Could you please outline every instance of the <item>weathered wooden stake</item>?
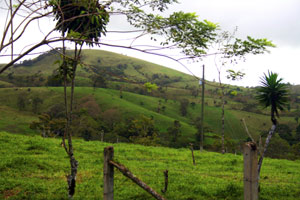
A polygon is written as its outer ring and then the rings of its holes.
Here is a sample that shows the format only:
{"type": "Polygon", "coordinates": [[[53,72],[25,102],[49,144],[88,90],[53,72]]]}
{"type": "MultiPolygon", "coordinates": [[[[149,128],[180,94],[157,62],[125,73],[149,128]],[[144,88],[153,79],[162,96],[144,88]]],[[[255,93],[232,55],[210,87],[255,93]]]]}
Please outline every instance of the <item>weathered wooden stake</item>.
{"type": "Polygon", "coordinates": [[[258,165],[257,148],[256,144],[254,142],[250,142],[245,144],[244,149],[244,200],[258,200],[258,165]]]}
{"type": "Polygon", "coordinates": [[[165,185],[163,190],[161,190],[164,194],[167,190],[168,186],[168,170],[165,170],[164,173],[165,181],[165,185]]]}
{"type": "Polygon", "coordinates": [[[111,146],[104,148],[104,164],[103,169],[104,173],[103,176],[104,180],[103,195],[103,199],[106,200],[113,200],[114,196],[114,190],[113,192],[114,182],[114,166],[109,162],[113,159],[114,153],[114,148],[111,146]]]}

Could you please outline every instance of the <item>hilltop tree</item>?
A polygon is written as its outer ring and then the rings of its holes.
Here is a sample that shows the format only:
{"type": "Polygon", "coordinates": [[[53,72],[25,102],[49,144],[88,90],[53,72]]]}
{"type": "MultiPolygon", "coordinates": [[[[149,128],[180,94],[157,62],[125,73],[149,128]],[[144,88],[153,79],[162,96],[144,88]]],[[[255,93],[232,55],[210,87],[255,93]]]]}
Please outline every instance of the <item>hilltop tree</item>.
{"type": "Polygon", "coordinates": [[[257,98],[260,104],[267,108],[267,107],[271,107],[271,113],[270,113],[272,124],[271,130],[270,130],[266,139],[263,152],[261,156],[260,157],[258,164],[258,181],[260,177],[260,172],[264,156],[267,150],[270,141],[272,137],[275,132],[277,125],[278,124],[277,119],[279,116],[279,110],[283,110],[286,105],[287,105],[288,99],[288,90],[286,84],[282,83],[283,78],[278,78],[278,73],[268,72],[268,74],[264,74],[264,75],[261,79],[261,85],[258,89],[258,93],[257,98]]]}

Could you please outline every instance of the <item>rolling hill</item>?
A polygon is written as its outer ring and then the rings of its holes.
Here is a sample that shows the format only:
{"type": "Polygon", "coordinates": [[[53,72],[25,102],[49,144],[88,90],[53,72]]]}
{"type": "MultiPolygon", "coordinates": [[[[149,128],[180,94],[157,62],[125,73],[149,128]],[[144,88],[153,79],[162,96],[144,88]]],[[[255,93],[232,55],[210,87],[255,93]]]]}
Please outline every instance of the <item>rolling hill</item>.
{"type": "MultiPolygon", "coordinates": [[[[198,80],[194,77],[168,68],[141,60],[110,52],[98,50],[84,50],[82,54],[82,62],[77,74],[76,85],[76,101],[79,105],[84,97],[90,96],[100,108],[100,114],[112,109],[117,110],[122,122],[143,115],[154,120],[155,126],[161,134],[167,132],[169,127],[177,120],[181,123],[180,146],[186,146],[191,142],[196,143],[196,134],[197,130],[194,125],[200,116],[201,104],[200,93],[201,89],[198,84],[198,80]],[[157,91],[147,92],[143,84],[147,82],[155,83],[159,86],[157,91]],[[189,103],[187,109],[187,115],[183,116],[180,111],[181,99],[186,99],[189,103]]],[[[0,129],[9,132],[31,134],[35,132],[28,126],[33,121],[38,120],[38,115],[47,112],[54,105],[63,103],[63,87],[50,87],[54,79],[58,65],[54,64],[60,57],[58,48],[45,53],[32,60],[26,60],[10,69],[0,76],[0,86],[1,118],[0,129]],[[41,97],[43,103],[40,104],[38,113],[33,112],[33,100],[37,97],[41,97]],[[26,97],[24,109],[19,109],[18,104],[21,96],[26,97]]],[[[226,85],[225,126],[225,136],[228,140],[232,140],[237,144],[246,140],[248,136],[240,119],[245,119],[249,130],[253,137],[258,140],[259,136],[268,130],[271,124],[268,114],[268,110],[263,109],[256,104],[255,89],[226,85]],[[236,91],[236,95],[232,95],[231,91],[236,91]]],[[[206,145],[211,145],[216,142],[221,130],[221,109],[220,90],[215,82],[207,82],[205,94],[205,113],[204,126],[206,137],[206,145]]],[[[298,86],[291,86],[291,90],[295,100],[291,102],[290,111],[282,113],[280,123],[287,124],[292,130],[296,129],[297,124],[294,118],[297,114],[299,105],[297,98],[298,86]]]]}

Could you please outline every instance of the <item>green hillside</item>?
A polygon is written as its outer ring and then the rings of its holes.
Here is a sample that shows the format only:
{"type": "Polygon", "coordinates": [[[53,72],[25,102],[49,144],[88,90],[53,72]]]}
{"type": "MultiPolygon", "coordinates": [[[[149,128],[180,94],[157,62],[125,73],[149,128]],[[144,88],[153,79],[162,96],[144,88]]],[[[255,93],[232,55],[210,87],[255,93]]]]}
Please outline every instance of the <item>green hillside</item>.
{"type": "MultiPolygon", "coordinates": [[[[79,67],[77,74],[77,79],[78,85],[85,86],[92,86],[91,76],[96,74],[103,76],[108,80],[122,80],[120,81],[129,80],[132,82],[142,83],[150,80],[154,74],[163,74],[169,77],[164,81],[174,84],[180,80],[179,86],[183,87],[190,82],[193,84],[197,84],[194,78],[186,74],[158,65],[138,59],[102,50],[91,50],[83,50],[82,55],[82,67],[79,67]],[[178,81],[173,82],[174,80],[178,81]]],[[[35,80],[36,84],[38,83],[42,85],[46,83],[47,77],[53,74],[58,67],[58,64],[54,64],[60,59],[59,49],[55,49],[44,53],[32,60],[26,60],[21,63],[16,65],[12,68],[9,68],[4,74],[0,76],[0,80],[11,82],[17,85],[23,85],[34,86],[32,81],[27,81],[33,78],[32,75],[40,78],[43,80],[35,80]],[[18,81],[14,79],[22,79],[22,83],[18,81]]],[[[68,51],[69,55],[72,51],[68,51]]],[[[178,82],[175,86],[178,87],[178,82]]]]}
{"type": "MultiPolygon", "coordinates": [[[[137,127],[145,120],[152,124],[147,129],[156,136],[152,142],[158,138],[160,146],[186,147],[190,143],[199,144],[196,125],[199,121],[201,110],[201,88],[198,84],[198,80],[191,76],[165,67],[134,58],[110,52],[98,50],[82,50],[82,62],[77,74],[75,94],[75,108],[74,135],[90,140],[99,140],[101,131],[105,133],[104,141],[123,141],[139,143],[147,143],[143,141],[134,141],[129,138],[135,134],[140,134],[137,127]],[[158,89],[150,92],[144,87],[145,82],[157,83],[158,89]],[[174,135],[172,129],[177,120],[180,124],[179,132],[174,135]],[[181,111],[182,102],[187,102],[185,115],[181,111]]],[[[59,53],[60,49],[56,49],[44,53],[32,60],[26,60],[10,69],[0,76],[0,88],[1,116],[0,130],[17,133],[32,134],[40,134],[41,130],[34,130],[29,128],[33,121],[37,122],[42,115],[50,118],[49,126],[54,123],[58,124],[63,121],[63,89],[59,80],[55,78],[58,65],[53,63],[60,58],[59,53]]],[[[256,89],[225,85],[225,136],[228,152],[240,151],[240,146],[248,137],[241,119],[244,119],[252,136],[257,140],[269,130],[271,123],[269,115],[270,111],[259,106],[255,98],[256,89]]],[[[221,119],[221,101],[220,97],[221,91],[217,83],[207,81],[205,96],[205,112],[204,125],[205,138],[204,145],[207,150],[220,151],[221,119]]],[[[299,143],[297,128],[300,115],[300,109],[299,86],[291,86],[291,100],[288,111],[281,112],[280,125],[290,128],[286,133],[282,132],[280,137],[290,145],[289,150],[297,152],[297,143],[299,143]]]]}
{"type": "MultiPolygon", "coordinates": [[[[119,91],[110,89],[99,88],[95,90],[93,88],[77,87],[76,90],[76,102],[77,101],[85,96],[92,95],[98,104],[102,112],[109,109],[113,108],[120,111],[123,119],[125,119],[143,114],[148,117],[154,117],[155,125],[161,132],[166,132],[168,127],[171,126],[174,120],[179,120],[182,125],[182,144],[186,145],[190,142],[195,142],[195,136],[196,130],[194,126],[190,125],[190,119],[199,115],[200,111],[200,105],[197,105],[193,108],[188,108],[189,112],[189,116],[185,117],[180,115],[179,106],[179,102],[170,100],[166,102],[163,99],[155,97],[141,95],[128,92],[124,92],[122,100],[119,96],[119,91]],[[157,114],[157,106],[159,101],[161,101],[162,106],[166,106],[165,111],[157,114]]],[[[0,115],[3,120],[0,126],[1,130],[19,133],[21,131],[24,133],[32,133],[33,131],[29,129],[29,125],[32,121],[37,120],[37,116],[32,111],[32,104],[30,100],[37,96],[42,97],[47,97],[40,106],[39,111],[41,113],[48,111],[52,106],[59,103],[63,103],[63,88],[60,87],[46,88],[37,87],[39,88],[21,88],[17,89],[13,88],[4,88],[0,89],[0,102],[2,102],[2,111],[0,115]],[[26,107],[21,112],[18,108],[18,98],[21,96],[27,98],[26,107]],[[21,121],[23,123],[14,123],[17,121],[21,121]]],[[[226,112],[226,118],[228,122],[225,127],[226,132],[230,138],[242,139],[246,136],[238,118],[231,114],[231,112],[226,112]]],[[[216,116],[220,116],[221,110],[218,108],[208,106],[206,109],[206,116],[205,123],[207,127],[210,127],[211,131],[217,133],[220,131],[219,120],[216,116]]]]}
{"type": "MultiPolygon", "coordinates": [[[[159,147],[150,147],[120,143],[113,145],[115,149],[115,159],[129,168],[134,174],[160,193],[164,186],[163,170],[169,169],[169,186],[167,191],[164,195],[167,199],[188,200],[242,199],[243,191],[243,157],[230,154],[225,155],[209,152],[195,152],[196,166],[192,164],[191,153],[189,149],[175,149],[159,147]]],[[[45,138],[38,136],[24,136],[0,132],[0,177],[0,199],[67,199],[66,175],[68,171],[69,165],[66,154],[60,144],[61,139],[45,138]]],[[[112,144],[95,141],[86,142],[79,139],[74,139],[75,158],[79,161],[77,184],[74,199],[101,199],[103,194],[103,148],[112,144]]],[[[274,160],[267,158],[264,162],[261,177],[260,199],[268,200],[290,200],[299,199],[300,189],[299,190],[300,178],[299,169],[300,161],[274,160]]],[[[153,198],[116,170],[114,178],[115,199],[120,200],[134,199],[139,200],[149,200],[153,198]]]]}
{"type": "MultiPolygon", "coordinates": [[[[170,100],[166,102],[164,99],[127,92],[123,92],[123,98],[120,99],[118,90],[99,88],[96,89],[84,87],[77,87],[75,91],[77,101],[85,96],[92,95],[96,100],[102,111],[103,111],[113,108],[119,109],[122,114],[123,118],[127,118],[131,116],[136,116],[140,114],[153,117],[159,130],[163,132],[171,125],[174,120],[179,120],[182,124],[182,131],[184,136],[188,136],[190,141],[194,141],[194,136],[196,129],[190,124],[191,120],[199,116],[201,108],[201,104],[197,104],[193,107],[189,106],[188,111],[188,116],[185,117],[181,116],[179,111],[180,103],[177,101],[170,100]],[[158,113],[156,112],[159,101],[162,101],[161,106],[165,106],[165,111],[158,113]]],[[[2,102],[3,109],[13,114],[12,115],[2,112],[0,115],[2,115],[3,119],[8,119],[1,127],[2,130],[17,132],[21,132],[17,129],[11,130],[9,121],[13,120],[18,115],[23,116],[26,118],[27,126],[29,127],[30,120],[36,120],[37,118],[32,111],[32,104],[30,100],[37,96],[42,97],[47,97],[40,106],[39,111],[41,113],[45,112],[54,105],[59,103],[63,103],[63,88],[59,87],[45,88],[40,87],[38,88],[21,88],[17,89],[13,88],[4,88],[0,89],[0,102],[2,102]],[[20,96],[24,96],[28,99],[25,110],[19,112],[17,105],[17,101],[20,96]],[[30,115],[31,118],[26,117],[30,115]]],[[[263,127],[263,123],[266,123],[264,130],[267,130],[270,124],[268,116],[259,115],[254,113],[240,112],[233,110],[226,110],[225,115],[225,128],[226,136],[235,139],[243,139],[247,137],[245,130],[240,120],[242,118],[246,118],[246,120],[249,125],[249,130],[256,136],[259,132],[261,127],[263,127]],[[255,122],[259,121],[259,124],[255,122]]],[[[221,127],[220,121],[221,111],[219,107],[210,106],[206,106],[205,111],[205,126],[212,132],[219,134],[221,127]]],[[[286,120],[289,121],[288,117],[286,120]]]]}

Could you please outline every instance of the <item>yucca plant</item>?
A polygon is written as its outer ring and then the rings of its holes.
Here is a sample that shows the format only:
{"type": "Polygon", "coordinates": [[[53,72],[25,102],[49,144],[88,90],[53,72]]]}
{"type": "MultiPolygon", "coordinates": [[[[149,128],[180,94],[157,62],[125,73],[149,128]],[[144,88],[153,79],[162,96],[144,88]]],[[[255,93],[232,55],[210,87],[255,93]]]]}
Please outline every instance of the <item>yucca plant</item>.
{"type": "Polygon", "coordinates": [[[261,85],[258,89],[258,94],[256,97],[260,104],[267,108],[267,107],[271,107],[271,116],[272,126],[266,139],[263,152],[259,160],[258,165],[258,180],[259,178],[263,159],[268,146],[270,141],[272,137],[275,132],[277,124],[277,118],[279,118],[279,110],[283,110],[286,105],[287,107],[288,99],[288,89],[286,84],[282,83],[283,79],[282,78],[278,78],[278,74],[269,71],[268,74],[264,74],[264,75],[261,79],[261,85]]]}

